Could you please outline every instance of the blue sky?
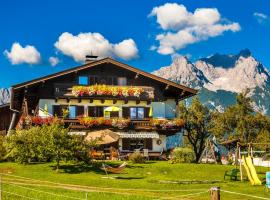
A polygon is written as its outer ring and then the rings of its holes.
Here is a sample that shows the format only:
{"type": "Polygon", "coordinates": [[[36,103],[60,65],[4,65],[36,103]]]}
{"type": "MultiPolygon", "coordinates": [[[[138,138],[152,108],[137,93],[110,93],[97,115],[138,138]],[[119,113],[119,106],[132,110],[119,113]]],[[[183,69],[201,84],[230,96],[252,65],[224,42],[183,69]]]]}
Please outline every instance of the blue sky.
{"type": "Polygon", "coordinates": [[[260,0],[260,4],[255,0],[206,0],[160,1],[156,0],[138,1],[122,1],[102,0],[94,1],[80,0],[58,1],[53,0],[39,1],[29,1],[11,0],[0,2],[0,16],[1,20],[0,31],[0,87],[5,87],[82,64],[81,58],[86,51],[90,51],[85,44],[81,44],[86,39],[90,44],[97,45],[98,52],[106,56],[112,56],[119,60],[149,72],[171,63],[172,54],[190,55],[192,61],[202,57],[208,56],[216,52],[223,53],[236,53],[245,48],[249,48],[255,57],[270,69],[270,20],[270,0],[260,0]],[[175,18],[170,9],[184,9],[183,13],[176,13],[175,18]],[[184,39],[183,34],[192,33],[194,37],[184,39]],[[203,22],[201,16],[207,16],[203,22]],[[196,9],[203,15],[196,14],[196,9]],[[177,33],[182,36],[177,38],[177,33]],[[57,65],[52,67],[52,62],[57,65]],[[158,35],[162,36],[157,40],[158,35]]]}

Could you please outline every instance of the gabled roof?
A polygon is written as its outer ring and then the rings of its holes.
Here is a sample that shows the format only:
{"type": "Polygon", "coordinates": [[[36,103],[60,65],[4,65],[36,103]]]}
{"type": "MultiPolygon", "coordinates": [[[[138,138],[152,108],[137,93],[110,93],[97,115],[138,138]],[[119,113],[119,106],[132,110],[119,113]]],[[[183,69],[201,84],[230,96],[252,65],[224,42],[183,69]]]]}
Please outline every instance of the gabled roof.
{"type": "Polygon", "coordinates": [[[111,58],[108,57],[106,58],[95,61],[76,67],[66,70],[56,73],[39,78],[19,84],[12,86],[14,90],[30,86],[55,78],[65,75],[83,70],[102,64],[106,63],[110,63],[122,68],[126,69],[138,74],[163,83],[173,87],[178,88],[182,90],[187,91],[194,95],[197,93],[197,90],[187,87],[157,76],[141,70],[115,60],[111,58]]]}

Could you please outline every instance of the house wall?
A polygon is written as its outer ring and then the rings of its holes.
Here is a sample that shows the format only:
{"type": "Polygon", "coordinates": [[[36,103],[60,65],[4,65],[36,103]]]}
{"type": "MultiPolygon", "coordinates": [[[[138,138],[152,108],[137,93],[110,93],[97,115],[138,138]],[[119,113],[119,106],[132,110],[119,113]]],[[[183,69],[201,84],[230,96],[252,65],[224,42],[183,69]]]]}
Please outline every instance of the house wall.
{"type": "MultiPolygon", "coordinates": [[[[160,138],[158,139],[156,138],[152,139],[152,147],[153,147],[152,151],[155,151],[160,152],[164,150],[166,150],[166,136],[164,135],[160,135],[160,138]],[[160,139],[162,141],[160,145],[157,144],[157,141],[160,139]]],[[[119,142],[119,149],[121,152],[123,144],[122,141],[122,140],[120,137],[119,142]]]]}
{"type": "MultiPolygon", "coordinates": [[[[148,105],[146,101],[140,101],[139,105],[138,103],[137,105],[136,101],[128,101],[128,103],[126,105],[123,100],[118,100],[114,105],[113,100],[105,100],[103,104],[100,100],[95,100],[91,103],[90,104],[89,100],[82,100],[81,102],[77,102],[79,101],[71,99],[69,103],[66,100],[62,99],[61,99],[56,102],[54,101],[56,100],[48,99],[40,99],[39,104],[39,116],[42,116],[42,114],[41,110],[45,108],[45,104],[47,106],[49,115],[50,114],[53,115],[53,105],[69,105],[88,106],[117,106],[121,108],[124,107],[150,107],[150,105],[148,105]]],[[[122,117],[122,112],[119,112],[119,117],[122,117]]]]}
{"type": "MultiPolygon", "coordinates": [[[[167,119],[175,118],[176,114],[176,105],[175,100],[171,99],[166,100],[168,101],[162,102],[152,102],[149,106],[146,101],[142,101],[138,104],[134,101],[129,101],[126,105],[123,100],[118,100],[114,105],[113,100],[107,100],[103,103],[102,104],[100,100],[95,100],[91,103],[87,100],[81,100],[83,101],[79,102],[76,100],[71,99],[69,103],[65,100],[64,99],[60,99],[56,102],[52,99],[40,99],[39,104],[39,108],[44,109],[46,104],[48,109],[48,113],[52,115],[53,115],[53,105],[78,105],[83,106],[81,105],[88,106],[117,106],[121,108],[122,107],[133,107],[131,106],[140,107],[151,107],[152,105],[153,111],[153,118],[169,118],[167,119]]],[[[39,110],[39,116],[42,116],[41,110],[40,112],[39,110]]],[[[122,116],[122,112],[120,112],[120,117],[122,116]]]]}
{"type": "Polygon", "coordinates": [[[152,102],[151,104],[153,111],[153,118],[164,118],[171,119],[176,117],[176,103],[174,99],[169,99],[163,102],[152,102]]]}

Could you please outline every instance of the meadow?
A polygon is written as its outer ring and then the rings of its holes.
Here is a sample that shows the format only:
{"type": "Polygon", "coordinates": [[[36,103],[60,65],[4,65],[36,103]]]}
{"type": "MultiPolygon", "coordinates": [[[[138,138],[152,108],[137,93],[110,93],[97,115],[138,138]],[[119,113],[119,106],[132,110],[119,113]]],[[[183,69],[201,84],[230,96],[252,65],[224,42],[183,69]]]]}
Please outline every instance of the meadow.
{"type": "MultiPolygon", "coordinates": [[[[149,161],[144,164],[129,164],[122,174],[109,174],[107,177],[103,170],[98,169],[102,162],[94,163],[90,165],[67,163],[69,164],[62,163],[61,167],[58,172],[55,169],[55,163],[36,163],[28,165],[6,162],[0,164],[2,196],[2,200],[9,199],[7,200],[34,199],[44,200],[53,199],[57,200],[72,199],[98,199],[127,200],[132,199],[137,200],[160,199],[197,199],[201,200],[210,198],[209,189],[213,186],[219,186],[221,189],[221,199],[256,199],[251,196],[258,196],[266,199],[270,199],[270,191],[267,192],[264,185],[260,186],[253,186],[246,180],[242,181],[230,181],[229,179],[223,180],[224,171],[235,168],[233,166],[229,166],[209,164],[171,164],[166,161],[149,161]],[[241,193],[249,196],[228,193],[227,191],[241,193]]],[[[265,172],[270,170],[267,168],[259,167],[257,170],[262,181],[265,176],[265,172]]],[[[106,164],[116,165],[121,164],[118,162],[112,162],[106,164]]]]}

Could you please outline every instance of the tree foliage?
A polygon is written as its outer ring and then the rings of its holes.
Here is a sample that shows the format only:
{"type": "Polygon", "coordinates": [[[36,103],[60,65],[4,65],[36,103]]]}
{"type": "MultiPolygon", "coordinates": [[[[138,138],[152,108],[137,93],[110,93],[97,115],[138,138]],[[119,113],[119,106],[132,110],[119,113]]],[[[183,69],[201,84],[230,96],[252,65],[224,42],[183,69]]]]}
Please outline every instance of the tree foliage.
{"type": "Polygon", "coordinates": [[[10,136],[7,136],[4,146],[7,151],[6,157],[20,163],[41,162],[56,161],[56,169],[59,169],[60,161],[76,160],[79,161],[89,161],[88,152],[91,147],[95,145],[95,141],[90,142],[86,142],[83,136],[73,135],[68,134],[68,129],[64,128],[60,123],[54,123],[50,125],[36,126],[28,129],[18,130],[14,131],[10,136]]]}
{"type": "Polygon", "coordinates": [[[185,120],[184,131],[184,136],[186,136],[193,149],[195,156],[196,162],[198,162],[205,147],[205,144],[206,140],[210,135],[211,124],[211,120],[212,116],[210,111],[206,106],[202,105],[198,98],[194,98],[190,106],[188,108],[183,102],[179,107],[179,112],[180,118],[184,119],[185,120]]]}
{"type": "Polygon", "coordinates": [[[222,113],[216,113],[213,121],[214,125],[212,129],[212,132],[219,136],[222,139],[226,138],[231,139],[239,139],[243,142],[259,142],[261,141],[266,142],[262,138],[270,137],[270,123],[269,117],[257,112],[253,108],[253,103],[252,99],[248,95],[249,91],[248,90],[243,93],[241,93],[237,96],[237,100],[235,105],[230,106],[222,113]]]}

